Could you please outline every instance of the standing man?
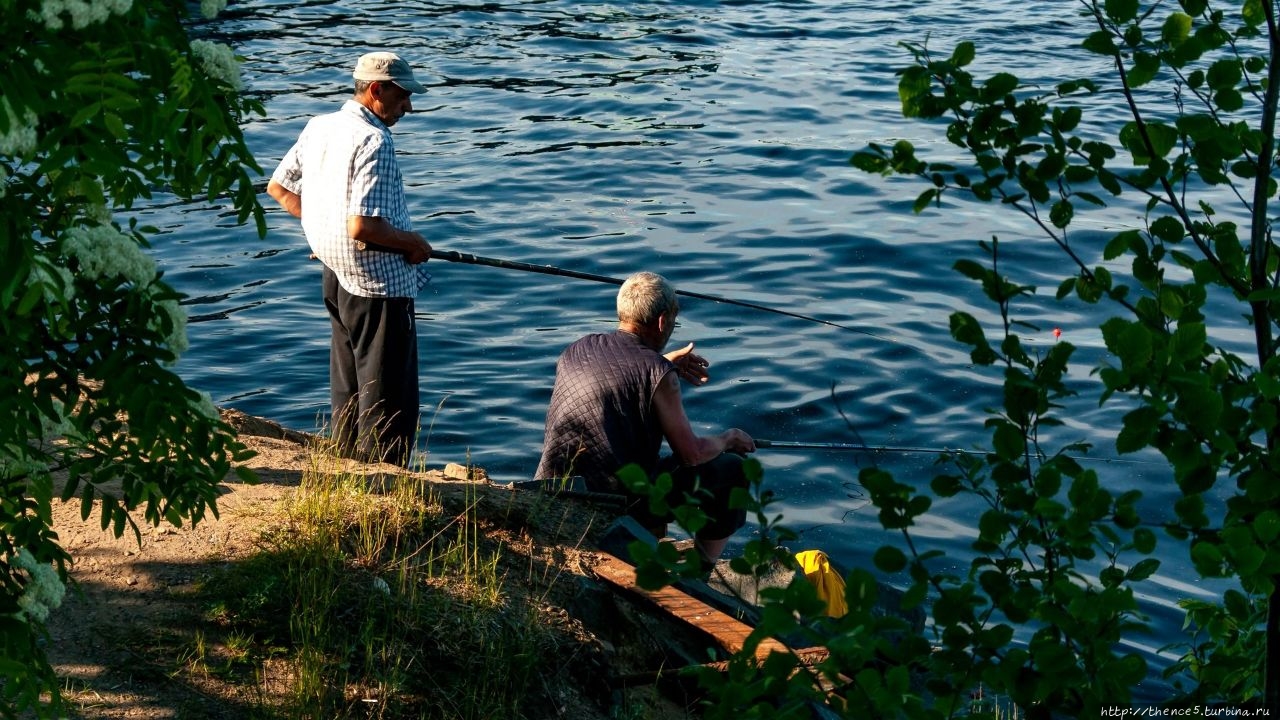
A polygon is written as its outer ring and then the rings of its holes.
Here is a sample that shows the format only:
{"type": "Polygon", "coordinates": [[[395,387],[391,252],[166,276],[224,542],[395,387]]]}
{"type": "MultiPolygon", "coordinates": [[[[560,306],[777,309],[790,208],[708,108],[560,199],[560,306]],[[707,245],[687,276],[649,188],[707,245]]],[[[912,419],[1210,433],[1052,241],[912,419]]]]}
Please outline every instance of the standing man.
{"type": "MultiPolygon", "coordinates": [[[[560,356],[545,428],[544,450],[535,478],[547,481],[581,475],[590,491],[624,492],[614,474],[625,465],[638,464],[652,478],[669,471],[674,481],[670,502],[676,505],[686,493],[696,495],[709,521],[694,540],[704,560],[715,562],[732,534],[745,523],[745,511],[729,507],[731,490],[747,486],[741,454],[755,451],[754,439],[736,427],[715,435],[699,436],[693,431],[682,404],[679,377],[699,386],[707,381],[707,360],[693,353],[693,344],[662,355],[674,329],[679,308],[675,289],[660,275],[644,271],[627,278],[617,296],[618,327],[614,333],[589,335],[571,344],[560,356]],[[664,437],[674,455],[659,459],[664,437]]],[[[633,495],[627,512],[658,536],[669,518],[651,516],[646,501],[633,495]]]]}
{"type": "Polygon", "coordinates": [[[341,454],[367,461],[385,461],[407,466],[414,445],[419,419],[418,355],[413,299],[430,278],[422,264],[430,258],[431,246],[413,228],[389,128],[412,109],[411,94],[426,92],[404,60],[389,51],[361,55],[354,69],[355,95],[336,112],[312,118],[273,174],[266,191],[291,214],[300,219],[311,251],[323,263],[322,282],[323,299],[331,320],[330,376],[333,437],[341,454]]]}

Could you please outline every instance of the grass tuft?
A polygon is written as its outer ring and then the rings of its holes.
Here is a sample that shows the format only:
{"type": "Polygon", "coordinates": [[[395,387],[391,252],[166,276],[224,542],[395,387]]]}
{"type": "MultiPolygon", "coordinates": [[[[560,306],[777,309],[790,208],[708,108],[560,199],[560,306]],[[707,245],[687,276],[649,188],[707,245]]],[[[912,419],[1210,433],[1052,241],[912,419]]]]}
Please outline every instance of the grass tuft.
{"type": "MultiPolygon", "coordinates": [[[[564,641],[541,615],[547,590],[512,593],[503,561],[511,551],[483,530],[484,485],[467,484],[460,500],[440,498],[420,473],[366,475],[346,470],[343,460],[316,450],[296,492],[277,523],[263,533],[261,550],[243,561],[229,565],[203,583],[199,592],[211,624],[224,630],[217,653],[203,632],[185,662],[206,672],[236,671],[259,680],[258,697],[264,715],[304,718],[386,717],[443,718],[525,718],[555,716],[561,699],[544,681],[545,670],[571,661],[557,656],[564,641]]],[[[526,585],[535,578],[533,569],[514,573],[526,585]]],[[[558,575],[540,569],[541,580],[554,582],[558,575]]],[[[513,521],[532,522],[527,511],[513,521]]]]}

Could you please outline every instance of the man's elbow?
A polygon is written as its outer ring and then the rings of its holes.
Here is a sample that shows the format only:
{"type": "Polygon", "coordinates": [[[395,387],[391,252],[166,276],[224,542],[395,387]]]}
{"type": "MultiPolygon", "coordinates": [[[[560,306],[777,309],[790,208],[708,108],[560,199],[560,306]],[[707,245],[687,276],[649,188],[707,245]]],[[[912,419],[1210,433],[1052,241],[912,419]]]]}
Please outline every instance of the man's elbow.
{"type": "Polygon", "coordinates": [[[692,466],[700,465],[716,457],[719,453],[718,449],[710,442],[704,438],[694,436],[690,441],[679,443],[677,447],[672,448],[674,454],[682,464],[692,466]]]}
{"type": "Polygon", "coordinates": [[[291,214],[297,217],[301,217],[301,200],[300,195],[289,190],[282,185],[272,179],[268,184],[267,189],[267,193],[282,207],[291,214]]]}
{"type": "Polygon", "coordinates": [[[290,193],[284,187],[274,180],[270,180],[266,188],[266,192],[279,203],[283,205],[285,196],[290,193]]]}
{"type": "Polygon", "coordinates": [[[354,240],[361,241],[369,241],[376,230],[376,223],[375,219],[357,215],[349,215],[347,219],[347,232],[349,237],[354,240]]]}

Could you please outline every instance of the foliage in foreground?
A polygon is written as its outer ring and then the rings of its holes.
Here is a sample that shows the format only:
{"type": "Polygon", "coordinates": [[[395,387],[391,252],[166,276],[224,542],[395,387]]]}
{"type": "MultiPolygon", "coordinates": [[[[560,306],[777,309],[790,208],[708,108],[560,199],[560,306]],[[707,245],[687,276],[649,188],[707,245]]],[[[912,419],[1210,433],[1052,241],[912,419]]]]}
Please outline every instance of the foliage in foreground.
{"type": "MultiPolygon", "coordinates": [[[[253,215],[264,228],[249,172],[258,170],[238,127],[243,117],[262,108],[241,96],[238,63],[227,46],[188,37],[187,4],[156,0],[99,0],[92,2],[0,0],[0,32],[6,39],[6,60],[0,67],[0,329],[0,534],[0,717],[31,710],[43,715],[59,715],[58,685],[43,650],[46,614],[60,599],[69,557],[50,527],[52,497],[80,498],[84,518],[96,513],[117,536],[138,524],[197,522],[216,508],[215,489],[245,452],[207,397],[187,387],[169,367],[186,347],[186,319],[179,292],[164,281],[143,248],[156,229],[140,227],[127,215],[136,203],[160,194],[213,200],[230,192],[241,223],[253,215]]],[[[216,16],[226,1],[204,0],[204,17],[216,16]]]]}
{"type": "Polygon", "coordinates": [[[1038,352],[1017,333],[1034,327],[1017,319],[1036,289],[1013,280],[997,239],[981,244],[987,258],[957,262],[956,270],[980,284],[1002,322],[994,331],[966,312],[952,315],[951,330],[975,364],[1003,374],[1002,397],[986,422],[990,445],[985,454],[955,456],[925,490],[873,467],[860,473],[884,526],[902,538],[873,557],[879,572],[907,574],[909,602],[928,606],[930,621],[924,637],[874,615],[873,576],[858,569],[847,579],[849,615],[835,622],[815,617],[803,587],[776,596],[759,636],[811,629],[832,653],[817,669],[838,692],[820,693],[815,672],[795,672],[795,660],[779,656],[758,668],[745,653],[726,676],[710,677],[714,717],[805,717],[805,702],[823,702],[847,717],[992,717],[993,709],[972,699],[980,688],[1007,698],[1028,717],[1100,717],[1106,708],[1128,708],[1151,669],[1127,641],[1148,642],[1151,633],[1135,599],[1161,565],[1152,553],[1185,551],[1198,574],[1229,586],[1221,603],[1186,601],[1186,635],[1166,640],[1182,657],[1166,674],[1180,694],[1161,703],[1190,710],[1258,705],[1280,713],[1280,604],[1276,595],[1280,558],[1280,462],[1271,451],[1280,437],[1280,303],[1280,249],[1272,240],[1270,203],[1277,191],[1274,140],[1280,81],[1280,19],[1269,0],[1160,2],[1080,1],[1084,49],[1115,62],[1110,78],[1069,78],[1049,89],[1025,85],[1008,71],[977,79],[970,72],[977,49],[963,41],[945,58],[920,45],[907,45],[916,63],[902,72],[899,87],[905,117],[943,120],[959,159],[927,163],[906,140],[857,152],[852,163],[863,171],[915,175],[929,184],[914,206],[919,213],[954,196],[999,204],[1028,218],[1074,267],[1056,291],[1116,313],[1100,327],[1110,358],[1097,368],[1094,386],[1066,382],[1072,346],[1065,341],[1038,352]],[[1121,404],[1123,416],[1114,433],[1119,454],[1154,448],[1167,460],[1178,500],[1155,517],[1131,487],[1108,487],[1075,457],[1089,449],[1067,438],[1061,415],[1084,386],[1102,403],[1121,404]],[[962,566],[914,538],[911,530],[936,498],[962,498],[976,507],[976,537],[962,566]],[[1070,232],[1079,215],[1133,200],[1143,223],[1111,233],[1070,232]],[[1090,110],[1112,110],[1117,102],[1130,116],[1112,140],[1088,121],[1090,110]],[[1247,352],[1226,340],[1248,335],[1247,352]]]}

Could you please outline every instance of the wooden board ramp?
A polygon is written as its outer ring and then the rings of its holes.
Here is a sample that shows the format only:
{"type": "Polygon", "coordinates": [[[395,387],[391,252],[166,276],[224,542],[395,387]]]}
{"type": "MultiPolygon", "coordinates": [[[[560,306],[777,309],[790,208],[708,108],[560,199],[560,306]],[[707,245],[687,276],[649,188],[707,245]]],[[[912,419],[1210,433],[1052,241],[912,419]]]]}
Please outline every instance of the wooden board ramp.
{"type": "MultiPolygon", "coordinates": [[[[709,637],[724,651],[735,654],[744,650],[748,636],[753,631],[752,627],[673,586],[669,586],[656,590],[647,590],[637,585],[635,567],[608,552],[600,552],[600,561],[593,569],[597,576],[614,587],[647,600],[672,617],[709,637]]],[[[756,657],[762,660],[772,652],[790,652],[789,648],[774,639],[766,638],[757,646],[756,657]]]]}
{"type": "MultiPolygon", "coordinates": [[[[643,598],[671,617],[711,640],[722,650],[731,654],[737,654],[745,649],[748,637],[754,628],[675,586],[669,586],[656,590],[648,590],[637,585],[635,566],[607,552],[599,552],[600,562],[592,569],[598,577],[616,589],[643,598]]],[[[773,638],[762,638],[753,653],[758,661],[763,661],[772,653],[795,654],[805,665],[819,662],[829,656],[826,648],[810,648],[794,649],[773,638]]]]}

